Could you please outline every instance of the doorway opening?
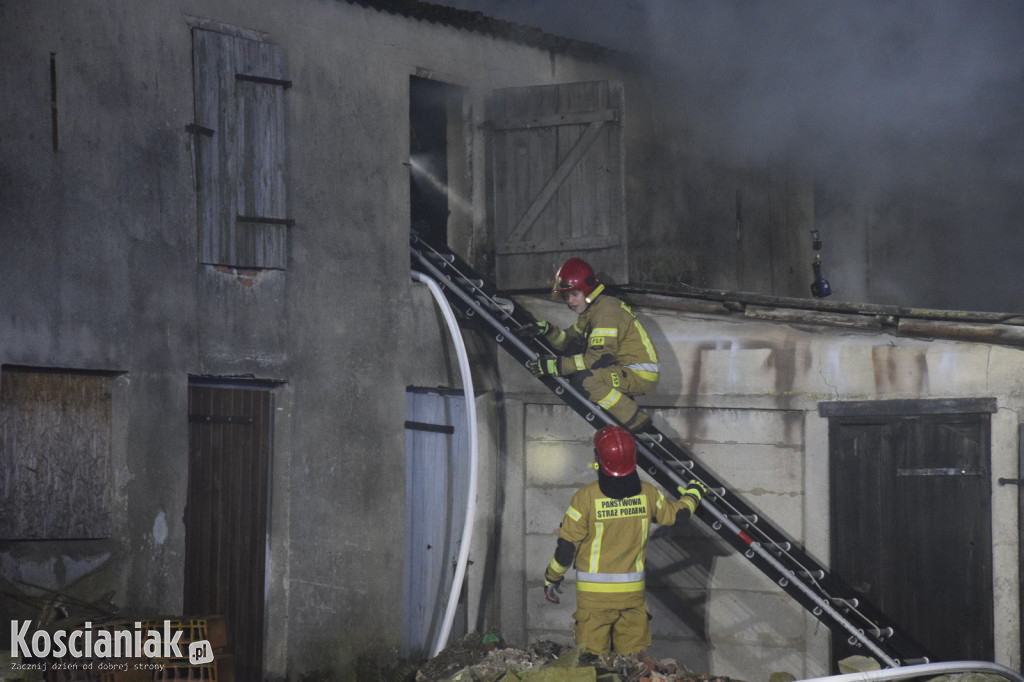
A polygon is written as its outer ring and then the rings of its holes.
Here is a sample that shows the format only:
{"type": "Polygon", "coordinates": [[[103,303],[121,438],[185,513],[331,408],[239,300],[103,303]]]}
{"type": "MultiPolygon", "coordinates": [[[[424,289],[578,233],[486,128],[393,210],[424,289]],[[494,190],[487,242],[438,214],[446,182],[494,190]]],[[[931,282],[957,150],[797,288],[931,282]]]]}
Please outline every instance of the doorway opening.
{"type": "Polygon", "coordinates": [[[413,229],[430,241],[448,243],[449,233],[457,231],[460,222],[469,222],[467,189],[462,105],[464,92],[458,86],[411,75],[409,90],[410,151],[409,156],[410,180],[410,222],[413,229]]]}

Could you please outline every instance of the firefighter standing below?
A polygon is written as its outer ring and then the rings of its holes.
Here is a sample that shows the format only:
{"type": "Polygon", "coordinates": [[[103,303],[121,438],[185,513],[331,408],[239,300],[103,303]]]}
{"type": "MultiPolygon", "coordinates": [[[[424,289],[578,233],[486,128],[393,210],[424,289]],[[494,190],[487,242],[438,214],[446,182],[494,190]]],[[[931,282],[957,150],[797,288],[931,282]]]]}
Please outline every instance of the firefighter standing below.
{"type": "Polygon", "coordinates": [[[577,569],[577,608],[575,612],[574,641],[593,655],[611,651],[624,656],[639,653],[651,644],[651,635],[645,599],[644,564],[651,522],[667,526],[688,520],[698,507],[705,489],[699,482],[691,481],[685,490],[680,486],[681,499],[670,502],[656,486],[640,479],[636,467],[636,448],[633,436],[620,426],[606,426],[596,433],[594,440],[598,466],[598,480],[579,488],[574,495],[561,525],[554,555],[545,572],[545,598],[557,604],[565,574],[574,561],[577,569]]]}
{"type": "Polygon", "coordinates": [[[546,321],[540,321],[526,325],[518,333],[522,336],[543,336],[562,356],[557,358],[540,358],[529,363],[530,370],[537,376],[567,376],[573,385],[627,428],[637,434],[649,429],[651,418],[639,409],[633,398],[651,391],[657,384],[659,373],[657,353],[651,340],[630,307],[619,299],[604,293],[604,285],[599,281],[590,265],[577,257],[566,261],[556,273],[552,294],[561,296],[578,317],[574,325],[564,330],[546,321]]]}

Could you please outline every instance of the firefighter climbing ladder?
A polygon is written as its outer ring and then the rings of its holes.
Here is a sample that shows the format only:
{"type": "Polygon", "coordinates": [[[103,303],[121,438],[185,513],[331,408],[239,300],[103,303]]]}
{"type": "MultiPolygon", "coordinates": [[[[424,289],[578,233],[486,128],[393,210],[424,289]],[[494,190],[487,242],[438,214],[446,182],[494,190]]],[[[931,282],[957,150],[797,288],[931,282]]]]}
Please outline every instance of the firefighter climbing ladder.
{"type": "MultiPolygon", "coordinates": [[[[831,630],[845,635],[849,644],[888,667],[928,663],[932,660],[919,644],[888,621],[885,615],[820,565],[704,467],[687,447],[676,443],[660,432],[637,437],[637,448],[646,472],[669,492],[691,480],[699,480],[709,490],[696,514],[700,519],[831,630]]],[[[511,300],[500,297],[494,288],[443,244],[430,243],[414,233],[410,244],[414,268],[438,282],[453,308],[460,313],[464,320],[490,336],[524,366],[532,359],[555,354],[543,339],[521,340],[515,331],[536,320],[528,311],[518,309],[511,300]]],[[[618,423],[574,388],[565,378],[548,376],[538,379],[595,428],[618,423]]]]}

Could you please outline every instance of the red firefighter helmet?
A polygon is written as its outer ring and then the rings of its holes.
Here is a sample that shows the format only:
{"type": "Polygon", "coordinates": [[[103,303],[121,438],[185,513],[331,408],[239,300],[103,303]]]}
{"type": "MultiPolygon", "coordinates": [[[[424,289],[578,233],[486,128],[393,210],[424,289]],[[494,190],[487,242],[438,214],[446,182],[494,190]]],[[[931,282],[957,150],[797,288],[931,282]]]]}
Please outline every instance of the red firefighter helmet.
{"type": "Polygon", "coordinates": [[[619,477],[628,475],[634,472],[636,468],[636,450],[634,438],[629,431],[619,426],[610,425],[601,429],[595,434],[594,441],[600,471],[608,476],[619,477]]]}
{"type": "Polygon", "coordinates": [[[553,294],[576,290],[581,291],[587,299],[591,301],[591,293],[602,286],[590,265],[581,259],[577,258],[570,258],[560,267],[555,276],[552,290],[553,294]]]}

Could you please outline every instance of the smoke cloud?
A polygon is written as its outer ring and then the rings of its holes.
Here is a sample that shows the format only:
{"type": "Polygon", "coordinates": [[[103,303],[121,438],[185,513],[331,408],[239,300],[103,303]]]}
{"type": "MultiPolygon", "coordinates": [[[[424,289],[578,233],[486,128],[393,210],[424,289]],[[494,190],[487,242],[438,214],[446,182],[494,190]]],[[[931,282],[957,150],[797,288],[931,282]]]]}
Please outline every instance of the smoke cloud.
{"type": "Polygon", "coordinates": [[[856,204],[860,221],[874,221],[870,246],[873,272],[861,293],[872,302],[983,310],[1020,308],[1024,240],[1020,236],[1024,211],[1024,3],[1012,0],[665,0],[441,0],[446,4],[537,27],[551,33],[606,45],[645,58],[696,140],[713,152],[754,163],[787,164],[813,178],[822,191],[824,212],[817,217],[825,240],[834,242],[848,217],[831,212],[856,204]]]}
{"type": "Polygon", "coordinates": [[[690,0],[676,3],[651,3],[648,7],[648,33],[653,54],[680,85],[678,105],[700,128],[739,153],[756,158],[793,160],[819,176],[870,186],[908,183],[919,189],[956,183],[1020,178],[1024,135],[1024,4],[1007,0],[859,0],[855,2],[690,0]]]}

